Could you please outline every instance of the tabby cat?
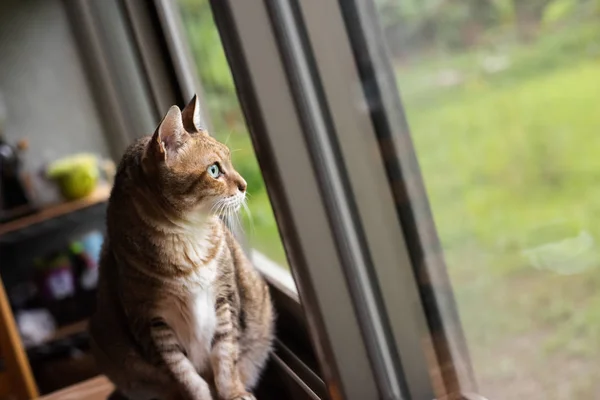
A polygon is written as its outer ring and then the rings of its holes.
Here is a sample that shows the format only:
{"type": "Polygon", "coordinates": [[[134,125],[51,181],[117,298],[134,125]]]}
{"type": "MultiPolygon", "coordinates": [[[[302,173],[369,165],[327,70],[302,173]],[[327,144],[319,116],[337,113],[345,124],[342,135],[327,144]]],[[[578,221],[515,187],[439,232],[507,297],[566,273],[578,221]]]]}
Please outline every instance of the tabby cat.
{"type": "Polygon", "coordinates": [[[273,311],[268,288],[219,216],[237,211],[245,200],[246,182],[232,167],[229,149],[198,127],[199,107],[195,97],[182,111],[176,106],[171,107],[152,136],[140,139],[129,147],[119,165],[107,210],[107,235],[101,258],[97,310],[90,323],[92,347],[98,365],[126,398],[133,400],[141,399],[250,400],[255,398],[249,391],[255,386],[271,350],[273,335],[273,311]]]}

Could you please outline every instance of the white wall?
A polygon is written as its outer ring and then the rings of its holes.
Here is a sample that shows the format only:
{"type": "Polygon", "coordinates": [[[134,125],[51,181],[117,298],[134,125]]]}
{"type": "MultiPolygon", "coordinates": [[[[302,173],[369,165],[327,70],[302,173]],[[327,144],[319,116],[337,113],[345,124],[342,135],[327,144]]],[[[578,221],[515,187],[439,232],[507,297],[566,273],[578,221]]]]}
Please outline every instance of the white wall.
{"type": "MultiPolygon", "coordinates": [[[[109,150],[102,126],[80,58],[64,7],[64,3],[59,0],[1,0],[0,5],[0,89],[7,104],[7,119],[2,131],[11,142],[24,138],[29,139],[30,146],[25,159],[27,169],[35,172],[45,163],[75,152],[92,151],[108,157],[109,150]]],[[[45,195],[42,190],[41,200],[45,195]]]]}

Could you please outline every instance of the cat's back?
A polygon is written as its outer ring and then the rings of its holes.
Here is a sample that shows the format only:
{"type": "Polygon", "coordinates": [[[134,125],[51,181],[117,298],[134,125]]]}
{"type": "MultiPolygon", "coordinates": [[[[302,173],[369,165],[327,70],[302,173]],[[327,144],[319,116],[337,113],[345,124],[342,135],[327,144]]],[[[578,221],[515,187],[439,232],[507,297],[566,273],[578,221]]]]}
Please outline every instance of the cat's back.
{"type": "MultiPolygon", "coordinates": [[[[141,172],[142,168],[141,164],[144,152],[150,137],[144,137],[137,140],[126,149],[118,165],[111,194],[109,199],[107,213],[107,224],[109,229],[111,224],[119,222],[118,218],[120,209],[130,207],[136,199],[131,197],[135,192],[135,188],[139,186],[139,180],[142,176],[141,172]]],[[[112,234],[109,230],[108,234],[112,234]]]]}
{"type": "Polygon", "coordinates": [[[127,216],[131,214],[133,206],[132,199],[127,196],[130,186],[134,184],[132,174],[139,166],[143,150],[148,142],[148,138],[141,138],[128,147],[119,164],[109,200],[106,219],[107,227],[106,237],[103,246],[99,262],[99,278],[96,302],[96,311],[90,319],[89,331],[95,343],[106,351],[116,344],[131,345],[128,335],[126,318],[119,291],[120,269],[115,253],[115,243],[127,239],[119,236],[119,232],[128,225],[135,230],[135,224],[132,225],[127,216]]]}
{"type": "Polygon", "coordinates": [[[96,310],[90,319],[89,328],[93,351],[97,361],[101,364],[112,365],[126,355],[122,350],[127,348],[131,349],[135,347],[126,328],[128,326],[118,292],[118,269],[116,261],[110,250],[110,239],[107,239],[104,244],[100,260],[100,272],[97,290],[96,310]]]}
{"type": "Polygon", "coordinates": [[[151,137],[144,137],[137,140],[127,148],[118,166],[107,209],[106,221],[108,244],[106,248],[107,258],[101,265],[106,263],[106,268],[119,269],[119,263],[134,256],[143,260],[142,256],[152,254],[152,248],[148,248],[148,244],[144,239],[148,237],[148,226],[147,215],[140,215],[140,204],[146,205],[151,203],[150,196],[147,191],[147,185],[142,166],[144,152],[151,137]]]}

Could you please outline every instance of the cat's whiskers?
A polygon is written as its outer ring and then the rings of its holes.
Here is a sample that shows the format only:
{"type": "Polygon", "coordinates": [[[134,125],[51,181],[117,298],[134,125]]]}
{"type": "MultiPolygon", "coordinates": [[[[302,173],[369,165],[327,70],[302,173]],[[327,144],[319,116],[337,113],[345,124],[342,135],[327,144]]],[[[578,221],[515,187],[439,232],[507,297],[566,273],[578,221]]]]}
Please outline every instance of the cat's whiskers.
{"type": "Polygon", "coordinates": [[[251,234],[254,235],[255,233],[255,227],[253,218],[251,210],[247,203],[247,197],[242,201],[242,206],[248,217],[249,223],[251,230],[251,234]]]}
{"type": "Polygon", "coordinates": [[[229,140],[231,136],[232,132],[230,131],[226,139],[224,144],[228,147],[229,147],[229,140]]]}
{"type": "Polygon", "coordinates": [[[243,204],[245,197],[244,193],[239,195],[230,197],[224,200],[226,204],[225,214],[224,218],[227,226],[232,232],[238,227],[242,228],[243,232],[243,226],[239,218],[239,211],[243,204]]]}
{"type": "Polygon", "coordinates": [[[220,199],[218,202],[218,207],[216,213],[217,215],[221,216],[226,206],[226,204],[224,201],[224,199],[220,199]]]}
{"type": "Polygon", "coordinates": [[[218,210],[221,204],[219,200],[217,200],[213,205],[210,212],[213,214],[217,215],[219,214],[218,210]]]}
{"type": "Polygon", "coordinates": [[[228,207],[227,214],[228,214],[227,218],[229,222],[229,226],[231,231],[234,231],[236,227],[234,216],[236,215],[236,204],[237,202],[235,198],[231,198],[228,203],[228,207]]]}

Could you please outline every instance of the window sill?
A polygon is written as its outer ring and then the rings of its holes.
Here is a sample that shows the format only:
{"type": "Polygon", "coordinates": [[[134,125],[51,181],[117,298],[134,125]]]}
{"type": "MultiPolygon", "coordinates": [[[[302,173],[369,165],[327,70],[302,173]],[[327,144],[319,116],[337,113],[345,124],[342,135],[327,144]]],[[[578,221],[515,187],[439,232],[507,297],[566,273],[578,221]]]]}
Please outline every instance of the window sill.
{"type": "Polygon", "coordinates": [[[256,250],[252,250],[251,255],[251,260],[256,268],[261,272],[270,285],[277,287],[277,289],[281,291],[299,303],[300,303],[297,289],[290,271],[282,266],[272,261],[268,257],[256,250]]]}

